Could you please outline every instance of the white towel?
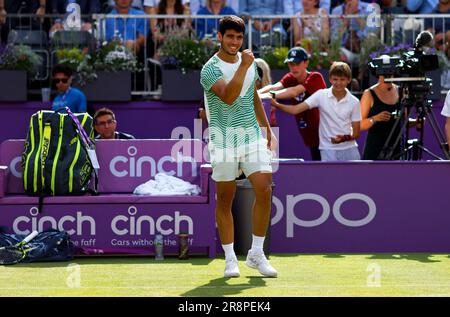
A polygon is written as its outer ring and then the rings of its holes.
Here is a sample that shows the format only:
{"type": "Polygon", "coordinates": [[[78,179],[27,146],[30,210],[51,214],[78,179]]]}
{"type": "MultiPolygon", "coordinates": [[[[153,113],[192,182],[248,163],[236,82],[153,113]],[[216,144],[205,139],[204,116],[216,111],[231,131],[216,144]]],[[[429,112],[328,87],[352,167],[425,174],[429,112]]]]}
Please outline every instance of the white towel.
{"type": "Polygon", "coordinates": [[[178,195],[200,195],[200,190],[199,186],[190,183],[173,176],[167,175],[163,173],[159,173],[155,175],[155,180],[150,180],[136,187],[133,193],[137,195],[169,196],[178,195]]]}

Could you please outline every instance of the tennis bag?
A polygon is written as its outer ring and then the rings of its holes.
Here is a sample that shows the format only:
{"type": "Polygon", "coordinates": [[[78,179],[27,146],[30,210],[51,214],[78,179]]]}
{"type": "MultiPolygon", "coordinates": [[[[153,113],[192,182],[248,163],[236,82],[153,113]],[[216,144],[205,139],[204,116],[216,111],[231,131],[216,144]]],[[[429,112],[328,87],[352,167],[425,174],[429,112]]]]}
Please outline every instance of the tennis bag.
{"type": "Polygon", "coordinates": [[[31,116],[29,129],[22,157],[23,177],[23,184],[25,193],[42,197],[47,196],[70,195],[81,195],[87,192],[93,169],[88,153],[88,146],[93,147],[93,118],[87,113],[72,114],[69,110],[68,114],[53,111],[41,110],[31,116]]]}
{"type": "MultiPolygon", "coordinates": [[[[75,251],[75,247],[73,243],[70,239],[70,235],[66,232],[53,229],[49,229],[40,233],[28,243],[30,250],[24,259],[19,262],[59,261],[67,261],[73,258],[75,251]]],[[[23,240],[26,235],[10,234],[0,233],[0,247],[11,246],[15,245],[23,240]]]]}

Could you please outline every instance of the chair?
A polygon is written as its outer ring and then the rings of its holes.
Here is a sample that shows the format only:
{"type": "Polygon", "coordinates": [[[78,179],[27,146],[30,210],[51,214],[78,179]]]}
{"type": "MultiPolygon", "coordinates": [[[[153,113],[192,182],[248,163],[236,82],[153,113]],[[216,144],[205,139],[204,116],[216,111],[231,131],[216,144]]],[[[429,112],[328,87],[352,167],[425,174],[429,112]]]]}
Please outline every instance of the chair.
{"type": "Polygon", "coordinates": [[[72,47],[87,48],[91,51],[95,50],[96,44],[96,40],[94,36],[89,32],[85,31],[57,30],[54,34],[51,41],[53,48],[62,48],[67,47],[71,48],[72,47]]]}
{"type": "Polygon", "coordinates": [[[8,43],[15,44],[29,45],[33,48],[44,48],[48,47],[48,40],[47,35],[44,31],[40,30],[26,30],[14,29],[9,32],[8,37],[8,43]]]}

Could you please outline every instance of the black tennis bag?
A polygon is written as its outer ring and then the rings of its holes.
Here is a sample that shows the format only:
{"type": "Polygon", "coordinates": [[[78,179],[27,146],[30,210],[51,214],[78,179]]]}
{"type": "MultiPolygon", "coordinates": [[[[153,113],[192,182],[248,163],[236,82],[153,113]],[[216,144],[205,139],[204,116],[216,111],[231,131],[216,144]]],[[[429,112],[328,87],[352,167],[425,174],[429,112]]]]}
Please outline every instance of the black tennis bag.
{"type": "MultiPolygon", "coordinates": [[[[75,247],[73,243],[70,239],[70,235],[66,232],[53,229],[49,229],[39,233],[33,240],[28,243],[31,249],[27,254],[27,256],[20,262],[61,261],[68,261],[74,258],[73,257],[75,252],[75,247]]],[[[26,235],[10,234],[0,233],[0,247],[15,245],[23,240],[26,235]]]]}
{"type": "Polygon", "coordinates": [[[81,195],[87,192],[93,170],[93,166],[88,154],[88,147],[93,148],[94,141],[93,132],[93,118],[87,113],[69,114],[52,111],[41,110],[31,116],[29,129],[22,158],[24,192],[30,195],[45,196],[70,195],[81,195]],[[81,134],[85,131],[85,137],[81,134]]]}

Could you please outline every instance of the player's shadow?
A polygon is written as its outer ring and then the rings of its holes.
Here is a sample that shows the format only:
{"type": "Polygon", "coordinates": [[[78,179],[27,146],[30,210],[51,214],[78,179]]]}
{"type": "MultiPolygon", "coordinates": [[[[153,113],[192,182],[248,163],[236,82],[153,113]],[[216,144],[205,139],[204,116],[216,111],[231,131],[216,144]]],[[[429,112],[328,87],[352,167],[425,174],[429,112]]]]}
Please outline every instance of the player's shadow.
{"type": "Polygon", "coordinates": [[[232,278],[224,278],[224,277],[211,280],[209,283],[199,286],[180,295],[182,296],[193,297],[209,297],[213,296],[214,297],[231,296],[238,295],[244,290],[252,288],[266,287],[266,282],[264,277],[260,276],[250,276],[247,283],[229,284],[228,282],[232,278]]]}
{"type": "Polygon", "coordinates": [[[439,260],[434,260],[430,258],[434,255],[430,254],[419,253],[397,254],[388,254],[380,253],[378,254],[374,254],[369,257],[369,259],[395,259],[400,260],[404,259],[409,260],[416,261],[424,263],[429,263],[442,262],[439,260]]]}

